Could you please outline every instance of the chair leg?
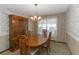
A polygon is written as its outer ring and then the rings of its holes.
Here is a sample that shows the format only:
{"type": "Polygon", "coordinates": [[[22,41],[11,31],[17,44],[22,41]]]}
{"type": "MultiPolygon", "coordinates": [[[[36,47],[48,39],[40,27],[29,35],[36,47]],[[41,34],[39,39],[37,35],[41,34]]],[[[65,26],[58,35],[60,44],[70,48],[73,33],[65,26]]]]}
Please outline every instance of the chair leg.
{"type": "Polygon", "coordinates": [[[51,52],[51,48],[49,46],[49,52],[51,52]]]}
{"type": "Polygon", "coordinates": [[[49,56],[49,49],[47,47],[47,53],[49,56]]]}
{"type": "Polygon", "coordinates": [[[48,55],[50,51],[51,53],[51,48],[49,47],[47,47],[47,53],[48,55]]]}
{"type": "Polygon", "coordinates": [[[39,46],[39,54],[41,54],[41,50],[42,46],[39,46]]]}

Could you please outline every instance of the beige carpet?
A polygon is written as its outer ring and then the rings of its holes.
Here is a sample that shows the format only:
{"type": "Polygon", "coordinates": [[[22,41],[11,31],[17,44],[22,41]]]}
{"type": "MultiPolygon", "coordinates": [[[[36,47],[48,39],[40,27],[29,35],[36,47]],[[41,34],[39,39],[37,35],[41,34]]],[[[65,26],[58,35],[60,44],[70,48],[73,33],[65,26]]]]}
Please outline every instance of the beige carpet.
{"type": "MultiPolygon", "coordinates": [[[[71,55],[71,53],[67,45],[64,43],[52,42],[51,43],[51,53],[50,51],[49,55],[71,55]]],[[[42,55],[47,55],[47,53],[46,48],[43,48],[41,54],[42,55]]]]}
{"type": "MultiPolygon", "coordinates": [[[[51,45],[51,53],[50,51],[49,55],[70,55],[71,54],[66,44],[64,43],[62,43],[54,42],[52,40],[51,45]]],[[[9,51],[7,51],[1,54],[2,55],[20,55],[20,51],[18,50],[13,53],[9,51]]],[[[47,55],[47,53],[46,48],[43,48],[41,52],[41,55],[47,55]]]]}

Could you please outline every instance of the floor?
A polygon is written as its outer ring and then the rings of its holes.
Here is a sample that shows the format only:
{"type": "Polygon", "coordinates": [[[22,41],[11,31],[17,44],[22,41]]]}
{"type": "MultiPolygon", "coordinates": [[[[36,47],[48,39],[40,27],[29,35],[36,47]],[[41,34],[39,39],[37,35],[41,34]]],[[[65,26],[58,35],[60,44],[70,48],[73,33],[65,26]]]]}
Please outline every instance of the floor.
{"type": "MultiPolygon", "coordinates": [[[[67,45],[66,44],[66,43],[53,42],[51,44],[51,53],[50,51],[49,55],[71,55],[71,53],[67,45]]],[[[41,55],[47,55],[47,52],[45,48],[43,48],[41,55]]]]}
{"type": "MultiPolygon", "coordinates": [[[[67,45],[65,43],[53,42],[52,40],[51,45],[51,53],[50,51],[49,55],[71,55],[70,50],[69,50],[67,45]]],[[[7,51],[1,54],[2,55],[20,55],[20,51],[18,50],[13,53],[9,51],[7,51]]],[[[41,55],[47,55],[47,52],[45,48],[43,48],[41,52],[41,55]]]]}

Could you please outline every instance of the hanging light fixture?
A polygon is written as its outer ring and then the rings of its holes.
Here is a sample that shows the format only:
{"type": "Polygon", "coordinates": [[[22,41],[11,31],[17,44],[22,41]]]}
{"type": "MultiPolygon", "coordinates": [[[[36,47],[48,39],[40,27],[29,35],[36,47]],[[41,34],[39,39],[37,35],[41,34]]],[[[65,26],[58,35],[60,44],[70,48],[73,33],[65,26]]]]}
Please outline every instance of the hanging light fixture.
{"type": "Polygon", "coordinates": [[[39,21],[41,18],[41,16],[37,16],[37,4],[35,4],[35,16],[34,16],[30,18],[34,21],[39,21]]]}

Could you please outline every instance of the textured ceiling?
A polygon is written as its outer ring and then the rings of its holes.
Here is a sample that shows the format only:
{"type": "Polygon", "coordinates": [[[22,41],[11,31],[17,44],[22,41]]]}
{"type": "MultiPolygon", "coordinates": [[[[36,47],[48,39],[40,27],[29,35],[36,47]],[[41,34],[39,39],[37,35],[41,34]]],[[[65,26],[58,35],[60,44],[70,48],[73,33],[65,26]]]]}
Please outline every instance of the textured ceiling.
{"type": "MultiPolygon", "coordinates": [[[[70,5],[68,4],[38,4],[37,9],[37,14],[42,16],[45,15],[57,14],[58,13],[64,12],[68,9],[70,5]]],[[[35,15],[35,8],[34,4],[0,4],[0,7],[8,9],[9,11],[17,13],[26,15],[27,16],[31,16],[35,15]]]]}

